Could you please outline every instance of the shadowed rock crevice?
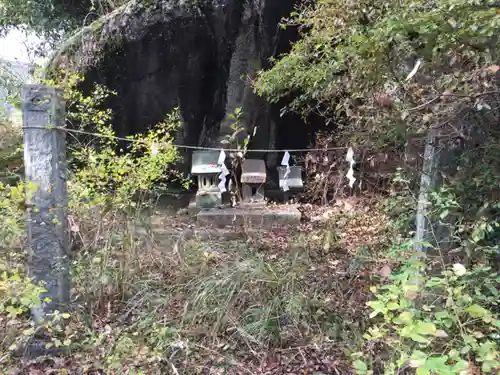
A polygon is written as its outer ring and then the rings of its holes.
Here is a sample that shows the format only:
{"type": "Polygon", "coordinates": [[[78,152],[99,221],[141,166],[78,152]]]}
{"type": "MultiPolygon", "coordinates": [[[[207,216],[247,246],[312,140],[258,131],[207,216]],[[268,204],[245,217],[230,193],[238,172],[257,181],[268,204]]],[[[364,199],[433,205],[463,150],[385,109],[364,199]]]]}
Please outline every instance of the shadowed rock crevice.
{"type": "MultiPolygon", "coordinates": [[[[283,17],[287,17],[300,0],[234,0],[178,1],[172,2],[163,0],[150,5],[141,5],[137,2],[129,3],[75,35],[59,52],[51,63],[51,69],[63,63],[85,74],[88,83],[102,83],[118,93],[108,104],[114,111],[114,126],[120,137],[145,131],[161,121],[176,106],[180,107],[183,124],[176,141],[182,144],[220,146],[222,140],[234,131],[231,127],[233,120],[228,117],[237,107],[243,110],[242,124],[246,131],[242,136],[255,133],[249,148],[301,147],[307,147],[310,140],[306,133],[307,125],[298,117],[290,121],[279,116],[281,104],[271,104],[253,92],[251,81],[259,71],[269,66],[269,59],[288,51],[291,43],[298,37],[295,29],[282,30],[279,24],[283,17]]],[[[265,156],[268,168],[276,165],[277,155],[271,154],[265,156]]],[[[189,152],[185,152],[186,163],[189,163],[189,152]]],[[[263,158],[262,153],[248,156],[263,158]]]]}

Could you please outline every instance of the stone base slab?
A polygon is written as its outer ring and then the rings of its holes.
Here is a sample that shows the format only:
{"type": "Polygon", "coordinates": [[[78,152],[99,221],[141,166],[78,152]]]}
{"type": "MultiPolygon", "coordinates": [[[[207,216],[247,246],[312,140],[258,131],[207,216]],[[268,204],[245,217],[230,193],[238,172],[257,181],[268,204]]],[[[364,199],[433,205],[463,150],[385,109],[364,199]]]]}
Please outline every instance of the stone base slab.
{"type": "Polygon", "coordinates": [[[200,226],[211,226],[221,228],[229,226],[244,226],[253,229],[266,229],[274,227],[282,226],[299,225],[301,218],[301,214],[296,206],[285,206],[283,207],[271,207],[259,209],[239,208],[209,209],[202,209],[197,215],[197,224],[200,226]]]}

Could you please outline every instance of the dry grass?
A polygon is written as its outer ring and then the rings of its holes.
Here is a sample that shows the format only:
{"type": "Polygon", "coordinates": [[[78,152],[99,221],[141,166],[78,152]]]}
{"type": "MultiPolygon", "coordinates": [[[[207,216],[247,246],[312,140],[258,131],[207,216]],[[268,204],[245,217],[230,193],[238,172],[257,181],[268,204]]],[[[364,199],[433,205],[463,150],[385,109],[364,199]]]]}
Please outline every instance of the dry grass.
{"type": "MultiPolygon", "coordinates": [[[[87,331],[102,331],[111,326],[114,348],[99,355],[109,358],[114,353],[121,352],[116,362],[133,367],[137,360],[136,348],[146,345],[149,354],[160,348],[162,359],[168,353],[167,367],[174,365],[185,370],[191,365],[216,357],[219,361],[230,356],[260,366],[273,353],[295,355],[305,348],[320,351],[317,362],[334,353],[334,359],[340,359],[339,348],[355,345],[363,330],[364,303],[367,296],[370,280],[377,271],[376,257],[366,253],[359,272],[352,269],[352,247],[343,248],[344,239],[330,234],[334,222],[333,217],[325,224],[314,224],[315,231],[306,226],[302,231],[280,229],[263,235],[192,229],[188,219],[165,217],[160,221],[131,225],[129,220],[113,216],[101,218],[102,226],[92,228],[93,215],[88,215],[86,225],[80,217],[79,231],[75,235],[79,240],[75,263],[75,297],[79,305],[79,315],[92,324],[87,331]],[[146,322],[167,335],[159,343],[150,337],[152,333],[144,328],[146,322]],[[119,337],[130,339],[126,351],[119,337]]],[[[374,218],[364,220],[369,226],[374,218]]]]}
{"type": "Polygon", "coordinates": [[[88,209],[73,216],[74,257],[73,262],[73,292],[75,311],[67,332],[73,343],[71,347],[72,359],[48,367],[81,368],[107,373],[113,368],[142,370],[144,374],[175,373],[184,374],[197,373],[205,366],[214,374],[222,374],[221,365],[230,374],[283,374],[309,371],[348,374],[350,365],[344,350],[356,347],[364,330],[365,303],[372,280],[378,269],[376,256],[368,251],[358,270],[352,270],[352,248],[342,248],[342,238],[330,235],[335,224],[334,216],[324,223],[304,224],[301,228],[279,229],[250,235],[232,230],[223,231],[195,229],[188,218],[167,216],[151,219],[138,216],[133,219],[115,213],[99,214],[88,209]]]}

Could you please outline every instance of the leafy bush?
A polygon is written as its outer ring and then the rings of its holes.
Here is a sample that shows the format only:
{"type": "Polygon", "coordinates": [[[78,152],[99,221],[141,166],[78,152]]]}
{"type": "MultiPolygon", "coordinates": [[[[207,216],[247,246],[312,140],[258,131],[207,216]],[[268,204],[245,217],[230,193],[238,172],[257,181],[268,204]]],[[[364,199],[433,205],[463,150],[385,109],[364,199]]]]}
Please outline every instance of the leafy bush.
{"type": "Polygon", "coordinates": [[[295,99],[290,109],[308,112],[317,111],[327,118],[338,123],[341,136],[351,140],[357,144],[367,144],[379,147],[399,141],[408,141],[413,132],[424,132],[432,122],[435,126],[452,115],[463,103],[474,104],[490,86],[480,84],[485,77],[484,70],[490,64],[496,64],[497,55],[492,42],[499,29],[499,16],[493,3],[485,1],[452,0],[384,1],[351,1],[330,0],[305,2],[282,27],[298,25],[301,33],[301,39],[293,45],[292,51],[275,61],[272,68],[261,73],[256,82],[256,90],[274,101],[292,94],[295,99]],[[408,78],[419,58],[423,63],[417,70],[418,74],[408,78]],[[453,100],[439,100],[442,93],[446,91],[453,100]]]}
{"type": "Polygon", "coordinates": [[[26,194],[26,187],[24,183],[21,183],[15,186],[4,185],[0,181],[0,249],[7,252],[18,247],[20,243],[20,239],[24,237],[25,229],[25,222],[24,224],[25,214],[24,209],[26,194]]]}
{"type": "Polygon", "coordinates": [[[432,207],[428,217],[435,230],[446,225],[451,230],[446,243],[439,243],[436,236],[432,237],[432,243],[427,244],[429,254],[413,253],[413,241],[394,246],[391,255],[397,257],[400,267],[392,273],[389,282],[371,289],[375,296],[368,304],[372,310],[370,318],[380,317],[379,321],[369,329],[365,336],[367,342],[364,351],[354,354],[354,364],[359,374],[365,374],[380,368],[388,375],[409,367],[417,369],[417,374],[465,374],[479,366],[484,373],[493,373],[500,369],[499,332],[500,325],[499,298],[500,273],[495,259],[500,248],[494,237],[499,227],[498,218],[488,219],[482,216],[475,220],[469,212],[474,210],[477,189],[467,195],[462,189],[464,185],[458,184],[453,187],[444,186],[438,191],[431,194],[432,207]],[[371,367],[362,358],[375,343],[381,344],[390,357],[384,358],[373,352],[371,367]],[[456,243],[458,247],[450,250],[450,243],[456,243]],[[461,263],[460,258],[467,263],[467,267],[461,263]],[[469,202],[465,209],[460,205],[469,202]]]}
{"type": "MultiPolygon", "coordinates": [[[[376,298],[368,303],[372,310],[370,317],[381,316],[383,321],[371,327],[365,337],[369,343],[381,342],[391,348],[392,359],[384,364],[386,374],[391,374],[407,366],[417,369],[417,374],[425,374],[436,373],[446,375],[466,373],[471,363],[478,362],[485,373],[498,369],[500,365],[500,355],[498,345],[498,330],[500,326],[498,315],[485,308],[485,298],[474,281],[480,274],[482,283],[492,286],[500,283],[500,274],[489,267],[480,267],[469,270],[459,263],[435,275],[424,273],[425,263],[416,256],[404,264],[402,268],[391,276],[391,283],[378,287],[372,287],[376,298]]],[[[498,290],[487,300],[491,303],[498,304],[498,290]]],[[[357,367],[363,367],[358,358],[357,367]]]]}
{"type": "MultiPolygon", "coordinates": [[[[420,170],[419,156],[409,164],[407,145],[421,151],[423,133],[436,134],[437,150],[454,155],[439,165],[436,181],[445,185],[430,194],[432,204],[426,218],[431,228],[427,241],[427,259],[414,254],[412,243],[387,243],[388,257],[398,255],[399,265],[389,281],[374,289],[375,297],[369,304],[373,311],[371,317],[381,319],[366,335],[367,344],[354,361],[358,373],[375,372],[400,373],[412,367],[420,374],[458,374],[479,366],[485,372],[496,372],[499,367],[498,338],[498,286],[499,215],[498,204],[500,197],[498,147],[498,56],[494,47],[500,23],[497,9],[492,2],[460,0],[384,1],[328,1],[305,2],[283,26],[299,25],[301,39],[293,45],[292,51],[273,62],[272,68],[261,73],[256,82],[256,91],[274,101],[290,95],[295,98],[288,108],[306,114],[315,110],[337,125],[337,142],[354,144],[368,154],[388,150],[401,156],[400,166],[420,170]],[[363,359],[370,355],[373,360],[369,367],[363,359]]],[[[386,201],[385,210],[391,215],[396,228],[406,235],[413,230],[412,217],[417,194],[414,181],[405,181],[407,189],[397,191],[386,201]]]]}
{"type": "MultiPolygon", "coordinates": [[[[183,180],[173,167],[179,156],[172,144],[173,134],[180,125],[179,113],[176,109],[146,135],[129,136],[125,145],[120,144],[111,126],[112,112],[103,106],[111,92],[102,86],[96,86],[87,97],[77,88],[83,77],[70,74],[61,90],[68,105],[68,121],[77,129],[95,133],[92,137],[76,135],[68,138],[70,146],[68,180],[70,226],[74,251],[72,258],[72,280],[75,316],[57,313],[40,327],[30,319],[30,309],[40,305],[40,296],[45,290],[24,276],[24,253],[20,250],[25,231],[25,208],[26,192],[37,188],[20,183],[14,186],[0,184],[0,244],[5,262],[1,264],[2,271],[0,285],[0,319],[2,323],[1,338],[2,352],[11,353],[42,333],[49,338],[46,347],[75,347],[88,352],[93,345],[102,345],[115,335],[118,341],[96,356],[104,359],[108,366],[119,367],[123,364],[134,365],[127,362],[129,356],[146,345],[148,358],[162,357],[162,353],[168,348],[175,332],[155,314],[144,315],[137,324],[125,329],[116,326],[103,333],[97,333],[92,325],[82,325],[80,318],[94,320],[96,315],[119,310],[136,294],[130,288],[141,271],[138,267],[138,251],[142,244],[135,233],[136,220],[142,216],[142,210],[153,205],[155,188],[174,179],[183,180]],[[61,319],[70,319],[63,325],[61,319]]],[[[2,358],[3,364],[10,359],[10,355],[2,358]]]]}

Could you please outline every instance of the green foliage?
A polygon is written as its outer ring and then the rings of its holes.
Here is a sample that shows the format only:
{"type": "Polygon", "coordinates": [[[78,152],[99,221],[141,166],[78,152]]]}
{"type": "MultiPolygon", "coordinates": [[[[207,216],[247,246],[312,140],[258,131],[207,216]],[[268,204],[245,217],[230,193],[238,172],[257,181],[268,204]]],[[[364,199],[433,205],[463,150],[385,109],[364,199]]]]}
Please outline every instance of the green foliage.
{"type": "Polygon", "coordinates": [[[101,85],[96,85],[88,97],[76,88],[84,78],[78,75],[72,74],[67,77],[67,82],[63,94],[69,108],[68,121],[79,129],[93,133],[93,135],[82,137],[80,143],[74,146],[70,161],[73,172],[68,184],[71,199],[70,206],[74,209],[101,207],[118,211],[137,208],[138,202],[147,206],[148,202],[142,200],[145,194],[151,193],[162,181],[181,180],[186,183],[178,172],[172,167],[179,158],[178,152],[172,145],[174,135],[181,125],[178,108],[167,115],[164,121],[158,124],[145,135],[128,136],[125,142],[119,140],[111,126],[112,111],[104,106],[107,98],[115,94],[101,85]]]}
{"type": "MultiPolygon", "coordinates": [[[[243,114],[242,109],[238,107],[234,111],[234,112],[227,115],[229,119],[233,120],[233,124],[231,124],[232,133],[225,136],[221,143],[233,149],[238,150],[235,152],[231,152],[229,155],[231,163],[231,167],[232,171],[236,171],[241,170],[242,165],[246,155],[251,137],[250,133],[244,136],[246,129],[245,127],[241,122],[243,118],[243,114]]],[[[239,180],[233,176],[233,185],[234,191],[232,192],[232,199],[234,205],[237,200],[242,200],[243,197],[239,180]]]]}
{"type": "Polygon", "coordinates": [[[22,79],[13,72],[9,63],[0,60],[0,181],[9,184],[15,184],[19,179],[22,169],[22,141],[20,105],[20,91],[22,79]]]}
{"type": "MultiPolygon", "coordinates": [[[[158,124],[144,135],[134,135],[122,140],[118,139],[111,125],[112,113],[106,106],[106,100],[114,93],[97,84],[89,95],[85,95],[77,88],[83,77],[76,75],[67,75],[63,94],[69,106],[68,119],[77,129],[94,133],[90,136],[82,135],[79,143],[72,145],[70,165],[71,171],[68,186],[70,200],[71,228],[78,244],[78,250],[73,259],[72,276],[76,295],[85,316],[91,319],[95,314],[110,313],[124,308],[136,298],[153,298],[160,290],[156,290],[150,270],[142,264],[143,243],[138,239],[137,226],[142,225],[143,210],[154,206],[155,191],[175,179],[187,184],[173,166],[179,159],[179,154],[172,144],[174,135],[181,125],[178,108],[168,114],[163,122],[158,124]]],[[[159,365],[166,357],[176,336],[176,331],[169,322],[161,318],[159,312],[154,309],[149,311],[140,307],[141,314],[134,313],[134,323],[105,326],[102,332],[95,332],[94,328],[86,324],[84,334],[75,332],[74,345],[87,352],[104,346],[105,350],[94,352],[94,356],[101,359],[106,368],[117,369],[159,365]]]]}
{"type": "Polygon", "coordinates": [[[291,94],[295,98],[289,109],[305,112],[317,111],[328,119],[337,121],[341,139],[377,147],[404,141],[408,135],[423,132],[432,124],[442,124],[464,103],[477,104],[483,93],[492,88],[485,68],[497,60],[494,38],[500,27],[500,17],[493,3],[486,1],[456,0],[360,1],[319,0],[310,2],[315,5],[301,7],[285,25],[299,25],[302,38],[293,45],[292,51],[276,61],[271,69],[260,74],[256,83],[256,90],[274,101],[291,94]],[[423,62],[413,77],[407,78],[419,59],[423,62]],[[441,98],[443,92],[454,100],[441,98]]]}
{"type": "Polygon", "coordinates": [[[246,252],[244,258],[235,260],[229,264],[223,264],[206,269],[204,277],[197,277],[188,282],[186,289],[189,296],[185,309],[184,324],[190,326],[202,324],[210,328],[212,334],[216,335],[228,330],[233,331],[242,340],[256,349],[266,348],[272,343],[287,340],[286,336],[292,333],[301,322],[305,326],[312,323],[321,306],[321,301],[307,298],[308,292],[302,276],[308,269],[309,260],[307,252],[303,250],[293,251],[278,261],[270,261],[260,254],[251,250],[246,252]]]}
{"type": "MultiPolygon", "coordinates": [[[[42,302],[49,303],[50,298],[43,298],[43,294],[47,292],[42,283],[35,283],[32,278],[25,276],[23,264],[25,260],[22,253],[11,249],[19,246],[19,239],[23,237],[24,227],[22,233],[20,219],[24,213],[17,205],[7,208],[8,201],[4,200],[2,205],[3,213],[2,217],[7,225],[0,227],[0,237],[6,242],[2,242],[2,259],[0,259],[0,326],[0,349],[3,354],[2,361],[7,362],[15,356],[32,338],[44,335],[47,339],[45,344],[46,348],[68,346],[71,342],[71,335],[66,335],[64,329],[64,321],[70,318],[69,314],[56,311],[37,324],[31,318],[32,309],[42,308],[42,302]]],[[[21,198],[24,204],[25,192],[24,188],[9,188],[13,202],[17,203],[21,198]]]]}
{"type": "Polygon", "coordinates": [[[24,212],[24,206],[26,197],[25,186],[23,183],[16,186],[4,186],[1,182],[0,184],[0,248],[7,249],[12,249],[19,241],[23,236],[25,229],[24,221],[25,217],[24,212]]]}
{"type": "MultiPolygon", "coordinates": [[[[288,95],[294,98],[288,109],[307,114],[313,110],[337,124],[337,142],[352,142],[368,152],[411,143],[419,147],[418,138],[432,128],[445,139],[450,134],[464,138],[467,150],[456,161],[459,170],[451,175],[443,169],[438,178],[446,183],[445,187],[431,194],[432,205],[428,219],[435,227],[447,228],[451,234],[448,244],[431,241],[427,247],[439,264],[413,256],[411,244],[393,244],[388,252],[399,257],[400,269],[394,272],[389,282],[375,289],[376,297],[369,303],[373,317],[382,320],[370,329],[366,337],[369,347],[381,342],[392,357],[385,360],[380,352],[372,368],[365,363],[366,350],[353,356],[353,365],[358,373],[376,372],[381,367],[389,374],[399,373],[409,366],[418,368],[417,373],[459,374],[465,371],[470,363],[475,363],[485,371],[495,372],[499,368],[498,332],[498,271],[497,267],[499,222],[498,135],[496,130],[497,98],[489,95],[497,92],[498,53],[495,46],[500,24],[500,16],[495,2],[462,0],[357,1],[317,0],[300,7],[283,26],[298,24],[302,38],[294,44],[291,52],[274,61],[271,69],[260,74],[255,84],[257,92],[275,102],[288,95]],[[473,147],[475,136],[473,127],[480,128],[482,147],[473,147]],[[465,127],[457,119],[468,119],[465,127]],[[452,266],[453,256],[461,260],[452,266]]],[[[396,189],[385,205],[386,212],[392,215],[395,226],[403,232],[412,229],[410,222],[417,196],[410,181],[401,180],[406,187],[396,189]]]]}
{"type": "MultiPolygon", "coordinates": [[[[76,162],[85,163],[85,167],[78,169],[75,173],[75,181],[71,181],[69,185],[74,203],[79,204],[87,200],[104,207],[113,207],[113,209],[125,209],[131,207],[135,207],[137,199],[143,194],[151,192],[157,182],[169,175],[173,177],[179,177],[174,170],[169,169],[178,158],[177,150],[171,146],[173,131],[177,129],[180,123],[178,113],[176,112],[169,115],[165,122],[157,125],[154,131],[149,132],[146,137],[134,136],[126,149],[126,153],[120,154],[116,151],[118,144],[113,138],[108,138],[101,142],[99,152],[93,148],[85,148],[73,153],[76,162]]],[[[98,130],[101,135],[114,135],[108,126],[98,130]]]]}
{"type": "MultiPolygon", "coordinates": [[[[22,83],[22,79],[13,72],[9,62],[4,61],[0,59],[0,99],[6,103],[14,105],[15,104],[19,104],[20,94],[20,88],[22,83]],[[2,96],[5,94],[5,97],[2,96]]],[[[0,121],[5,120],[5,109],[2,102],[2,106],[0,109],[0,121]]]]}
{"type": "MultiPolygon", "coordinates": [[[[444,185],[438,192],[431,193],[432,208],[429,213],[429,220],[440,225],[456,216],[451,237],[456,243],[469,267],[459,263],[447,266],[446,260],[449,244],[427,243],[430,252],[437,255],[439,266],[425,260],[424,254],[412,254],[412,243],[403,243],[394,247],[390,256],[397,258],[400,268],[391,275],[390,282],[371,289],[375,296],[368,304],[372,311],[369,318],[379,317],[379,321],[369,329],[365,337],[367,344],[380,343],[386,347],[392,356],[382,364],[386,374],[393,374],[408,366],[416,368],[418,374],[464,374],[474,362],[486,373],[498,371],[500,367],[500,355],[498,337],[500,318],[498,313],[500,276],[495,260],[499,247],[493,236],[499,226],[497,218],[488,219],[483,216],[476,220],[471,220],[462,206],[465,201],[473,204],[474,194],[464,195],[461,184],[451,187],[444,185]]],[[[359,364],[361,352],[353,358],[359,364]]]]}
{"type": "Polygon", "coordinates": [[[0,35],[11,28],[25,28],[45,37],[54,42],[60,41],[61,37],[67,33],[79,27],[84,26],[84,21],[88,24],[98,16],[110,11],[115,7],[121,5],[124,1],[104,0],[45,0],[35,1],[13,0],[2,0],[0,3],[0,35]]]}
{"type": "Polygon", "coordinates": [[[416,211],[416,200],[413,196],[409,178],[405,176],[401,168],[398,168],[394,176],[392,185],[389,193],[389,197],[381,201],[380,207],[385,214],[390,218],[392,226],[397,230],[404,232],[413,231],[416,211]]]}
{"type": "Polygon", "coordinates": [[[246,154],[248,144],[250,140],[251,136],[247,135],[241,143],[241,135],[246,131],[245,126],[240,123],[243,118],[243,113],[241,108],[236,108],[233,113],[228,114],[229,119],[233,120],[233,124],[230,126],[233,132],[220,142],[240,150],[243,155],[246,154]]]}
{"type": "Polygon", "coordinates": [[[16,184],[23,172],[23,153],[21,129],[19,125],[7,120],[5,121],[0,120],[0,180],[5,184],[16,184]]]}
{"type": "Polygon", "coordinates": [[[21,269],[14,269],[1,261],[0,266],[0,321],[2,324],[2,329],[0,329],[0,346],[2,353],[9,353],[17,349],[18,346],[34,334],[33,326],[30,321],[26,318],[30,313],[30,309],[41,306],[41,295],[46,289],[33,283],[31,279],[24,276],[21,269]]]}
{"type": "MultiPolygon", "coordinates": [[[[421,259],[414,257],[398,271],[394,273],[389,284],[371,288],[376,297],[368,303],[372,311],[370,318],[381,316],[381,321],[370,328],[364,338],[371,343],[380,342],[391,347],[393,359],[385,364],[385,374],[392,374],[407,366],[418,368],[417,374],[462,374],[469,366],[469,361],[474,361],[479,364],[484,372],[490,372],[500,367],[500,356],[498,344],[498,331],[500,324],[499,316],[485,307],[484,295],[478,292],[476,280],[480,274],[483,281],[494,285],[500,283],[500,275],[487,267],[477,267],[468,271],[462,264],[457,264],[435,276],[423,272],[425,266],[421,259]]],[[[497,305],[498,291],[496,295],[489,298],[488,303],[497,305]]]]}
{"type": "Polygon", "coordinates": [[[13,360],[11,354],[32,338],[43,334],[47,339],[47,347],[71,347],[88,353],[94,346],[107,347],[106,351],[94,354],[106,363],[106,367],[119,368],[125,363],[135,365],[128,360],[132,356],[136,365],[144,358],[158,364],[173,340],[176,332],[154,312],[143,315],[137,323],[124,327],[113,327],[101,333],[95,332],[95,327],[82,325],[80,319],[96,314],[107,308],[120,309],[123,302],[132,297],[130,287],[137,282],[137,275],[144,271],[138,268],[138,249],[140,245],[135,234],[135,221],[143,209],[152,206],[156,188],[175,179],[183,179],[173,167],[179,156],[177,150],[172,146],[173,136],[181,124],[177,109],[166,116],[165,120],[145,135],[130,136],[124,143],[117,138],[111,126],[112,112],[105,107],[106,99],[114,94],[102,86],[96,86],[88,96],[77,89],[83,77],[69,74],[60,89],[68,106],[67,119],[74,129],[94,133],[90,136],[77,133],[68,136],[70,149],[68,177],[69,205],[69,222],[75,249],[72,259],[72,282],[77,309],[84,312],[74,316],[57,312],[39,326],[30,319],[30,308],[40,305],[43,289],[24,276],[24,254],[19,250],[25,231],[25,201],[37,186],[0,184],[0,244],[5,261],[2,265],[3,274],[0,283],[0,322],[10,330],[0,333],[2,352],[8,353],[2,360],[13,360]],[[116,338],[112,345],[108,345],[111,337],[116,338]]]}

